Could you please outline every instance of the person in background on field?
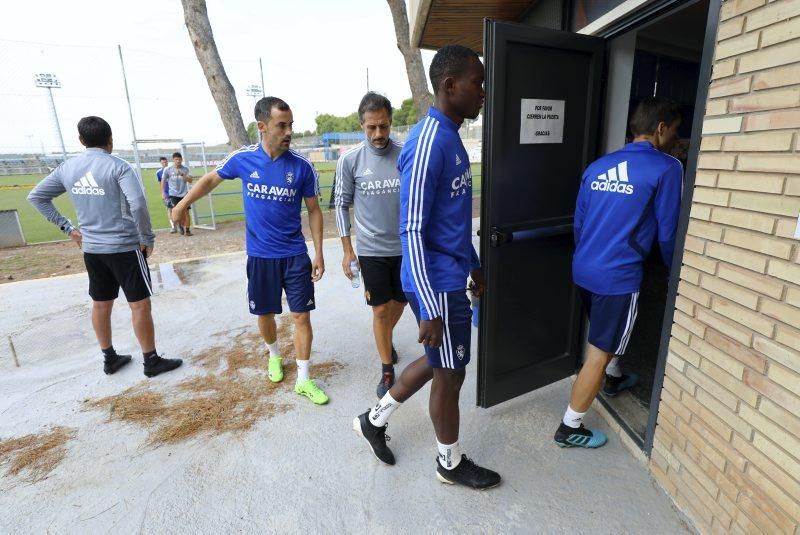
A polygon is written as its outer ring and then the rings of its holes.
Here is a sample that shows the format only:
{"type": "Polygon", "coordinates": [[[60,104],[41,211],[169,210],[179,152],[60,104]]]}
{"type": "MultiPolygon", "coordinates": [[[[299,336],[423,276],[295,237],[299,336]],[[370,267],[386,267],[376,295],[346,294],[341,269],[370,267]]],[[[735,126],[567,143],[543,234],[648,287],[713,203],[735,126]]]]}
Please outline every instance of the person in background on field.
{"type": "Polygon", "coordinates": [[[160,189],[166,190],[162,194],[162,199],[165,192],[166,198],[164,202],[166,208],[168,220],[171,228],[170,233],[173,234],[177,232],[177,229],[171,218],[172,202],[169,198],[169,188],[167,184],[162,188],[162,180],[164,171],[168,166],[168,159],[164,156],[162,156],[158,159],[161,166],[155,173],[160,189]]]}
{"type": "MultiPolygon", "coordinates": [[[[183,165],[182,156],[180,152],[176,152],[172,155],[173,159],[173,166],[164,169],[162,177],[162,197],[165,201],[169,201],[173,207],[179,203],[189,192],[189,186],[193,180],[189,168],[183,165]]],[[[175,222],[181,235],[192,236],[190,225],[190,216],[187,210],[181,219],[175,222]]]]}

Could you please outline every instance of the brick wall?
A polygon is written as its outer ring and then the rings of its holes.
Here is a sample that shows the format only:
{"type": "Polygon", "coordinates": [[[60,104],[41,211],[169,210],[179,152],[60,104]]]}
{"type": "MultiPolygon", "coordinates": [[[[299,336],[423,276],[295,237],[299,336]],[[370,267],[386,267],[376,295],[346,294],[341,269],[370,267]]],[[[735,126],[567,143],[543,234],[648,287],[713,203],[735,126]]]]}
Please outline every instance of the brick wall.
{"type": "Polygon", "coordinates": [[[734,532],[800,533],[800,271],[798,242],[792,239],[800,206],[800,0],[730,0],[723,2],[700,155],[660,409],[650,465],[652,473],[704,533],[734,532]]]}

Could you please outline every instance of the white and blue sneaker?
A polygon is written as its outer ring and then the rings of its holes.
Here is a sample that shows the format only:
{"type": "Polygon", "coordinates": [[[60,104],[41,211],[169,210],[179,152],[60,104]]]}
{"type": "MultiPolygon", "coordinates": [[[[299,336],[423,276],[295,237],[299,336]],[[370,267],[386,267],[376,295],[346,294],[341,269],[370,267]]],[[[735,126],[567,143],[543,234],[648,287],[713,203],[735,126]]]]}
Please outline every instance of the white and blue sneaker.
{"type": "Polygon", "coordinates": [[[554,439],[557,445],[564,448],[571,447],[598,448],[602,446],[607,442],[607,438],[605,434],[599,431],[590,431],[582,425],[578,428],[573,428],[566,425],[562,422],[554,435],[554,439]]]}

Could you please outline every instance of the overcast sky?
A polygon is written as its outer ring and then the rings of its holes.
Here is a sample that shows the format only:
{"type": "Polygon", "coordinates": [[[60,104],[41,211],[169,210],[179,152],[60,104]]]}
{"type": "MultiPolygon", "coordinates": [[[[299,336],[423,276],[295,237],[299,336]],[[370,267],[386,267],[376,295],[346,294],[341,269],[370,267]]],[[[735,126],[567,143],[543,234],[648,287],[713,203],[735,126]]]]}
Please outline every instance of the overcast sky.
{"type": "MultiPolygon", "coordinates": [[[[228,141],[188,36],[179,0],[99,1],[27,0],[4,4],[4,27],[0,42],[0,116],[4,128],[0,129],[0,152],[57,150],[58,142],[46,89],[34,87],[34,72],[55,72],[63,86],[53,92],[67,150],[79,150],[75,125],[82,115],[101,115],[111,123],[117,148],[129,147],[132,137],[116,44],[122,45],[138,138],[180,138],[214,144],[228,141]]],[[[369,68],[370,89],[386,94],[396,107],[410,95],[403,59],[397,48],[390,11],[384,0],[299,0],[285,1],[207,0],[214,34],[226,71],[235,89],[245,123],[251,122],[254,99],[245,95],[248,84],[260,83],[258,58],[262,57],[266,92],[286,99],[293,108],[297,130],[314,130],[316,113],[346,114],[354,111],[366,88],[366,69],[369,68]]],[[[426,71],[433,53],[423,52],[426,71]]]]}

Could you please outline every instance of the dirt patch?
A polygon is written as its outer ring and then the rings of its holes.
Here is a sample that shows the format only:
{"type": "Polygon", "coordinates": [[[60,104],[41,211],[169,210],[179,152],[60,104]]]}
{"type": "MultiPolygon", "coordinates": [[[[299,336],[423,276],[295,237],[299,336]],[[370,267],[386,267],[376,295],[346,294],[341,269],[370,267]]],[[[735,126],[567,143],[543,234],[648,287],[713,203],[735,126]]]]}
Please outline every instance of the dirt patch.
{"type": "MultiPolygon", "coordinates": [[[[80,250],[71,241],[64,241],[19,247],[0,249],[0,284],[25,280],[51,277],[86,272],[80,250]]],[[[244,222],[219,223],[215,231],[193,229],[193,237],[185,237],[178,234],[169,234],[168,230],[157,231],[154,253],[147,261],[151,267],[159,263],[241,251],[245,250],[245,241],[244,222]]],[[[338,236],[334,212],[325,209],[323,213],[323,238],[334,238],[338,236]]],[[[304,212],[302,219],[304,236],[310,241],[311,235],[308,225],[307,216],[304,212]]],[[[473,218],[480,214],[480,198],[476,196],[473,200],[473,218]]],[[[335,270],[338,266],[327,265],[327,270],[335,270]]]]}
{"type": "Polygon", "coordinates": [[[77,429],[57,426],[52,428],[48,431],[35,434],[30,434],[22,437],[0,441],[0,466],[8,465],[7,471],[8,475],[13,476],[24,473],[26,480],[34,483],[45,479],[66,456],[66,443],[74,437],[77,429]]]}
{"type": "MultiPolygon", "coordinates": [[[[127,422],[148,428],[150,432],[147,443],[152,446],[175,443],[202,436],[212,436],[225,433],[247,431],[259,421],[290,410],[290,405],[276,401],[277,394],[293,387],[296,373],[292,340],[293,325],[290,317],[278,318],[278,333],[282,346],[283,356],[287,357],[284,382],[272,385],[266,378],[266,351],[259,331],[224,332],[214,335],[227,340],[193,356],[192,360],[210,372],[187,379],[173,386],[152,391],[145,382],[116,395],[84,402],[85,409],[108,411],[110,420],[127,422]]],[[[312,365],[312,376],[316,379],[328,379],[345,366],[336,360],[312,365]]]]}
{"type": "Polygon", "coordinates": [[[214,333],[213,337],[225,339],[223,343],[211,347],[193,356],[191,360],[208,370],[217,372],[224,363],[225,367],[222,373],[229,374],[237,373],[246,368],[264,368],[266,363],[264,345],[260,334],[256,331],[246,331],[236,334],[229,332],[214,333]]]}
{"type": "Polygon", "coordinates": [[[218,435],[223,433],[249,430],[258,420],[267,419],[290,408],[287,404],[275,403],[270,400],[275,389],[270,387],[264,377],[232,377],[228,375],[212,375],[208,374],[185,380],[162,393],[153,391],[143,385],[130,388],[117,395],[86,402],[86,408],[108,410],[110,420],[132,423],[149,428],[151,432],[147,442],[151,446],[176,443],[203,435],[218,435]]]}

